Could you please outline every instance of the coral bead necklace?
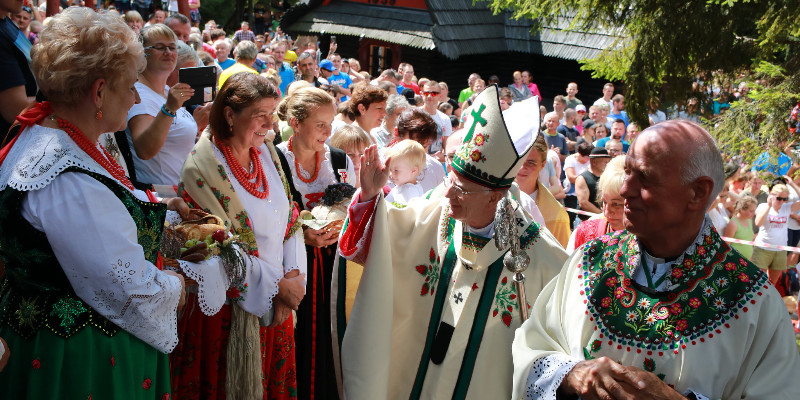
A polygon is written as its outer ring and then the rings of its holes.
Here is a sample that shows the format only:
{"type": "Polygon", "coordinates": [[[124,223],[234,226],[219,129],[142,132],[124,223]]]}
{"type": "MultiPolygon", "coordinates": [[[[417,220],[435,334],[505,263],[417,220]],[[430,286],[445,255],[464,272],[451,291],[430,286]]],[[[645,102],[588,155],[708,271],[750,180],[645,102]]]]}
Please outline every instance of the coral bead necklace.
{"type": "MultiPolygon", "coordinates": [[[[297,171],[297,175],[300,180],[306,183],[310,183],[314,182],[317,178],[319,173],[320,167],[320,157],[319,152],[315,152],[315,168],[311,178],[307,179],[303,177],[300,173],[300,166],[296,152],[294,158],[295,170],[297,171]]],[[[293,149],[293,145],[294,135],[289,140],[287,145],[290,152],[294,153],[293,149]]]]}
{"type": "Polygon", "coordinates": [[[233,155],[230,146],[222,143],[215,138],[215,143],[222,153],[225,159],[238,182],[251,194],[260,199],[264,199],[268,197],[269,193],[268,183],[260,159],[260,151],[252,146],[249,151],[250,159],[253,166],[253,172],[248,172],[233,155]],[[264,191],[259,189],[263,187],[264,191]]]}
{"type": "Polygon", "coordinates": [[[104,154],[101,154],[95,145],[73,124],[61,118],[56,118],[58,126],[67,133],[78,146],[117,180],[133,192],[134,187],[131,181],[126,175],[124,170],[101,144],[100,147],[104,154]]]}

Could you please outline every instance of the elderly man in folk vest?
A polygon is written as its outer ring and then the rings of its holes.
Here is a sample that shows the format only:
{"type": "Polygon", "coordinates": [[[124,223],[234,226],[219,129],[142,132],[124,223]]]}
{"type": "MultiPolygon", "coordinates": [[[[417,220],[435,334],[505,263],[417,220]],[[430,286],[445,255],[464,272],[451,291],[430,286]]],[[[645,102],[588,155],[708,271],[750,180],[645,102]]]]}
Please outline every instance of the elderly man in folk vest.
{"type": "MultiPolygon", "coordinates": [[[[340,358],[339,373],[343,395],[349,399],[471,399],[510,398],[512,369],[511,346],[515,329],[520,326],[535,298],[566,258],[566,254],[553,236],[533,221],[508,192],[538,133],[538,101],[534,99],[501,113],[497,86],[491,86],[477,97],[466,122],[467,133],[453,157],[450,173],[442,187],[444,195],[412,200],[407,206],[398,207],[385,201],[382,190],[387,180],[389,168],[382,165],[374,146],[368,149],[362,159],[362,187],[353,202],[339,249],[342,255],[365,266],[350,317],[346,324],[336,305],[332,306],[337,317],[333,324],[340,358]],[[516,269],[523,269],[525,280],[514,279],[516,269]]],[[[334,293],[348,276],[334,269],[334,293]]]]}
{"type": "Polygon", "coordinates": [[[625,159],[625,177],[619,194],[625,199],[623,222],[626,230],[605,235],[586,244],[572,255],[556,279],[549,283],[534,305],[530,319],[518,331],[514,343],[514,399],[598,398],[631,399],[797,399],[800,392],[800,359],[785,305],[765,274],[722,240],[705,212],[724,186],[723,162],[715,142],[702,127],[687,121],[667,121],[644,130],[632,145],[625,159]]]}

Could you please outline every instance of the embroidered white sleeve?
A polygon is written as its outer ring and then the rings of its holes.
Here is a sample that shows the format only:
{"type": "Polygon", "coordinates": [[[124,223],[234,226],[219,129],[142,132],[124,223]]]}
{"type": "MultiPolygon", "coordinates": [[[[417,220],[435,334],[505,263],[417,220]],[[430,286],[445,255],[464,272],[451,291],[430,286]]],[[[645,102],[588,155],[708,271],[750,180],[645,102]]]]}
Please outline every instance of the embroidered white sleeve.
{"type": "Polygon", "coordinates": [[[198,282],[198,302],[202,311],[205,315],[212,316],[216,314],[222,307],[225,303],[226,297],[226,292],[230,285],[230,280],[226,273],[219,257],[214,256],[199,263],[192,263],[180,260],[178,261],[184,273],[192,279],[198,282]]]}
{"type": "Polygon", "coordinates": [[[272,307],[273,298],[278,294],[278,284],[284,275],[280,259],[276,260],[270,260],[268,255],[263,255],[267,260],[251,256],[247,256],[247,266],[245,282],[247,286],[245,291],[242,292],[242,300],[238,303],[241,308],[248,312],[257,316],[264,316],[272,307]]]}
{"type": "MultiPolygon", "coordinates": [[[[296,233],[283,244],[283,253],[284,257],[283,261],[284,275],[293,270],[299,270],[299,274],[307,274],[307,262],[306,251],[302,229],[298,229],[296,233]]],[[[306,283],[306,279],[304,279],[304,284],[306,283]]]]}
{"type": "Polygon", "coordinates": [[[29,192],[23,201],[22,214],[32,225],[45,233],[57,259],[78,296],[90,306],[117,325],[160,351],[168,353],[177,345],[177,307],[181,292],[180,280],[159,270],[145,259],[142,247],[138,243],[136,226],[123,204],[106,186],[84,174],[67,172],[60,174],[53,182],[41,189],[29,192]]]}
{"type": "Polygon", "coordinates": [[[580,360],[580,359],[563,354],[557,353],[539,358],[532,364],[527,381],[526,399],[535,400],[535,399],[548,400],[556,400],[556,393],[564,378],[580,360]]]}

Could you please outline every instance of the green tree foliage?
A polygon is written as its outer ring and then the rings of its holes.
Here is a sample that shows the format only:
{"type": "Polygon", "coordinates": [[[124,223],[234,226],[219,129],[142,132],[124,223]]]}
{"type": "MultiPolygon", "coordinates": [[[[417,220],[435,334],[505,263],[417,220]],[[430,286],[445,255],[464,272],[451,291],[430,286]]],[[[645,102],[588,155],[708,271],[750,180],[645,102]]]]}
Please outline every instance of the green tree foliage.
{"type": "Polygon", "coordinates": [[[723,76],[747,75],[753,89],[748,103],[734,104],[729,112],[714,122],[725,130],[711,128],[724,146],[731,149],[753,148],[785,139],[788,134],[784,121],[800,92],[797,82],[800,75],[798,47],[800,0],[617,0],[491,0],[491,8],[497,13],[510,9],[516,18],[534,19],[535,30],[545,26],[555,26],[566,19],[570,30],[620,32],[620,39],[594,59],[582,60],[585,69],[592,71],[594,77],[624,81],[626,88],[626,105],[629,116],[641,126],[647,126],[647,104],[650,99],[659,97],[667,103],[685,99],[693,78],[700,74],[723,76]]]}

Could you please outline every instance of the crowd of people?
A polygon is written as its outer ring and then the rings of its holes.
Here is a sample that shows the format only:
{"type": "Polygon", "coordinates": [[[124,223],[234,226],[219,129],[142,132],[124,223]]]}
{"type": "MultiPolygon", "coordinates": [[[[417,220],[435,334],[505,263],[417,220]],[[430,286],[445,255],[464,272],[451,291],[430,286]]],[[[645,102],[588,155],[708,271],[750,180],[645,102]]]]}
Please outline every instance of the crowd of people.
{"type": "Polygon", "coordinates": [[[686,104],[660,111],[658,102],[650,103],[649,126],[639,126],[625,113],[625,95],[611,82],[596,101],[584,103],[574,81],[546,105],[530,71],[515,71],[504,88],[496,76],[469,75],[464,89],[451,98],[449,84],[418,76],[406,61],[373,77],[354,59],[340,55],[334,41],[326,53],[312,40],[299,46],[257,8],[254,31],[246,21],[231,35],[207,20],[200,31],[199,0],[190,1],[191,16],[150,9],[123,2],[109,12],[71,6],[49,19],[11,0],[0,0],[0,55],[2,70],[0,124],[0,391],[1,398],[263,399],[414,398],[556,398],[562,396],[636,398],[656,393],[664,398],[795,398],[800,357],[783,297],[792,295],[800,250],[800,166],[787,145],[788,169],[743,164],[722,153],[698,120],[724,111],[730,93],[746,99],[748,89],[696,84],[686,104]],[[203,240],[172,255],[163,254],[170,226],[216,217],[228,247],[217,255],[203,240]],[[200,66],[217,71],[216,97],[208,103],[188,105],[196,90],[179,79],[181,69],[200,66]],[[307,223],[301,213],[318,210],[339,192],[349,207],[343,224],[322,226],[307,223]]]}

